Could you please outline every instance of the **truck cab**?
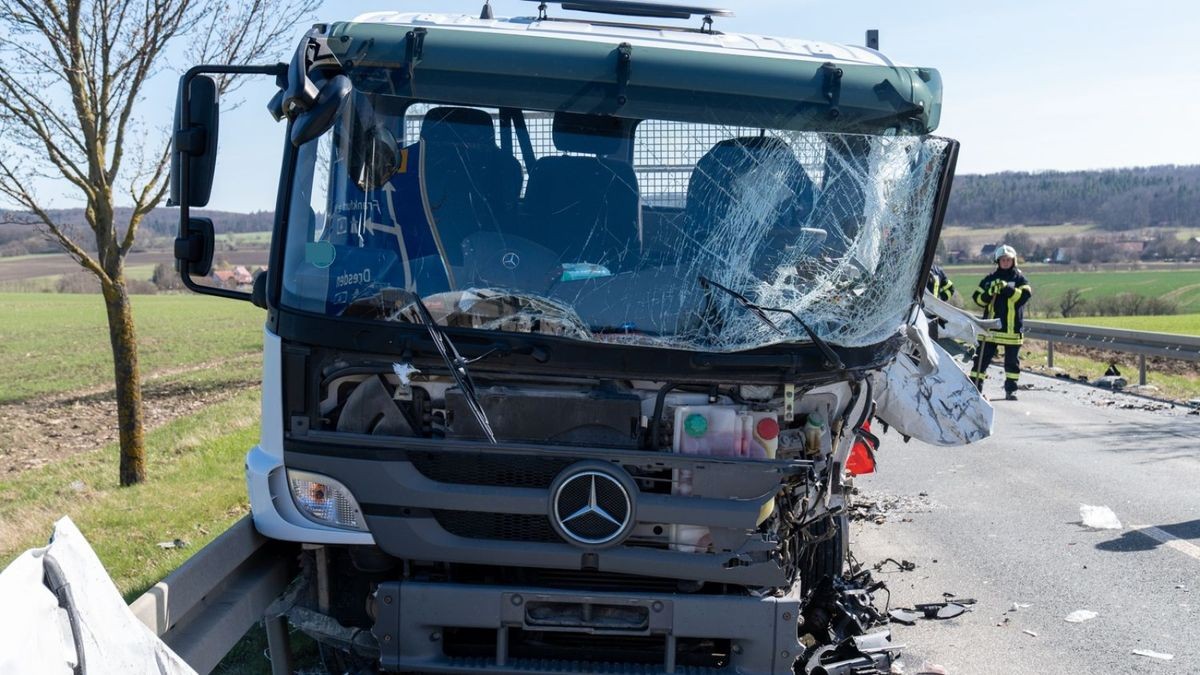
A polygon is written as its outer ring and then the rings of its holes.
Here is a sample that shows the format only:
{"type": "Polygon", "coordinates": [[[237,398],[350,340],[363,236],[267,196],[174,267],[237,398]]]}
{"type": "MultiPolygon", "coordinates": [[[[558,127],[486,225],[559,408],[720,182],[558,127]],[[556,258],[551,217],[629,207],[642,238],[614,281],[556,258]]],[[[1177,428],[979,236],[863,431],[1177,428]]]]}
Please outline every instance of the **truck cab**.
{"type": "MultiPolygon", "coordinates": [[[[269,272],[256,280],[253,300],[266,308],[261,442],[247,454],[246,475],[255,526],[265,536],[305,544],[304,591],[293,594],[291,622],[331,646],[348,667],[437,673],[648,672],[887,672],[891,651],[868,647],[844,596],[847,463],[871,460],[878,443],[870,428],[887,367],[912,355],[911,336],[953,174],[957,143],[936,136],[942,86],[936,69],[898,65],[872,48],[723,32],[728,11],[704,8],[584,0],[542,4],[534,16],[503,18],[384,12],[314,27],[302,37],[291,64],[257,70],[276,75],[280,91],[268,106],[286,128],[269,272]],[[681,26],[652,21],[657,17],[697,19],[681,26]]],[[[206,67],[197,67],[182,81],[175,184],[182,222],[177,254],[185,281],[201,275],[213,225],[192,217],[215,151],[215,99],[205,90],[206,67]],[[213,144],[183,142],[200,128],[213,144]]]]}

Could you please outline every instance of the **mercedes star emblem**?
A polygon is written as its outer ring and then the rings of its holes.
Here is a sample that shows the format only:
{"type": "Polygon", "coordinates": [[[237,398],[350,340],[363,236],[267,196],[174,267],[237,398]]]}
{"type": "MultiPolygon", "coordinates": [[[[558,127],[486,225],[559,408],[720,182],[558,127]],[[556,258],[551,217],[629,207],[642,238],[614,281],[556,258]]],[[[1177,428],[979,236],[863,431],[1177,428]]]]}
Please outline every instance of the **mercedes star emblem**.
{"type": "Polygon", "coordinates": [[[518,254],[509,250],[503,254],[501,258],[501,263],[507,270],[515,270],[520,264],[520,258],[518,254]]]}
{"type": "Polygon", "coordinates": [[[552,518],[560,533],[574,544],[597,545],[612,542],[626,532],[632,520],[632,505],[628,490],[617,478],[603,471],[586,470],[570,475],[559,484],[552,501],[552,518]]]}

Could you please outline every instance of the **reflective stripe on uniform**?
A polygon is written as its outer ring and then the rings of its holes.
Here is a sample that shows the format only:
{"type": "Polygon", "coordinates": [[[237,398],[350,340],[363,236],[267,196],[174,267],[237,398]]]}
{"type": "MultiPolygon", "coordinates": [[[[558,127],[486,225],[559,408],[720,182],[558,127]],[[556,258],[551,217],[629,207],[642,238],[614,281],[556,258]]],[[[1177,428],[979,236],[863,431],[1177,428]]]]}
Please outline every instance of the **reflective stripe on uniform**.
{"type": "Polygon", "coordinates": [[[978,339],[983,342],[990,342],[1003,345],[1023,345],[1023,334],[1019,333],[1009,333],[994,331],[990,331],[978,339]]]}
{"type": "Polygon", "coordinates": [[[1014,373],[1005,372],[1006,379],[1013,380],[1019,380],[1020,372],[1014,373]]]}
{"type": "Polygon", "coordinates": [[[970,376],[971,379],[980,380],[986,379],[986,374],[975,371],[971,371],[970,376]]]}

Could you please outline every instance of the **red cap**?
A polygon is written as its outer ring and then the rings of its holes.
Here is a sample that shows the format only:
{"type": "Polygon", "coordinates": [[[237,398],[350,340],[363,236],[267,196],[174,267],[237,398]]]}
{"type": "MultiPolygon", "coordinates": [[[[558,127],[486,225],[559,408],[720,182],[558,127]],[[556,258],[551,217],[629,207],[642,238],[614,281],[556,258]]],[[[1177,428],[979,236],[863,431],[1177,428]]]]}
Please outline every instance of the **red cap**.
{"type": "Polygon", "coordinates": [[[759,420],[756,426],[756,433],[758,437],[764,440],[773,440],[777,438],[779,434],[779,427],[778,422],[773,418],[767,417],[759,420]]]}

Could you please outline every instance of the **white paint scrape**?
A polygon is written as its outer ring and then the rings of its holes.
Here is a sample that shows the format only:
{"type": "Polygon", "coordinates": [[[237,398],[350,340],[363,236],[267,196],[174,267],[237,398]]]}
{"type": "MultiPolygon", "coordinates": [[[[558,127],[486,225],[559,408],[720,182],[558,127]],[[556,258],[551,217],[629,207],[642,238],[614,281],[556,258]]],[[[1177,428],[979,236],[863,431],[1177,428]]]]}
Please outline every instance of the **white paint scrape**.
{"type": "Polygon", "coordinates": [[[1095,506],[1084,504],[1080,504],[1080,515],[1082,523],[1085,527],[1102,530],[1111,529],[1122,529],[1122,525],[1118,518],[1110,508],[1103,506],[1095,506]]]}

